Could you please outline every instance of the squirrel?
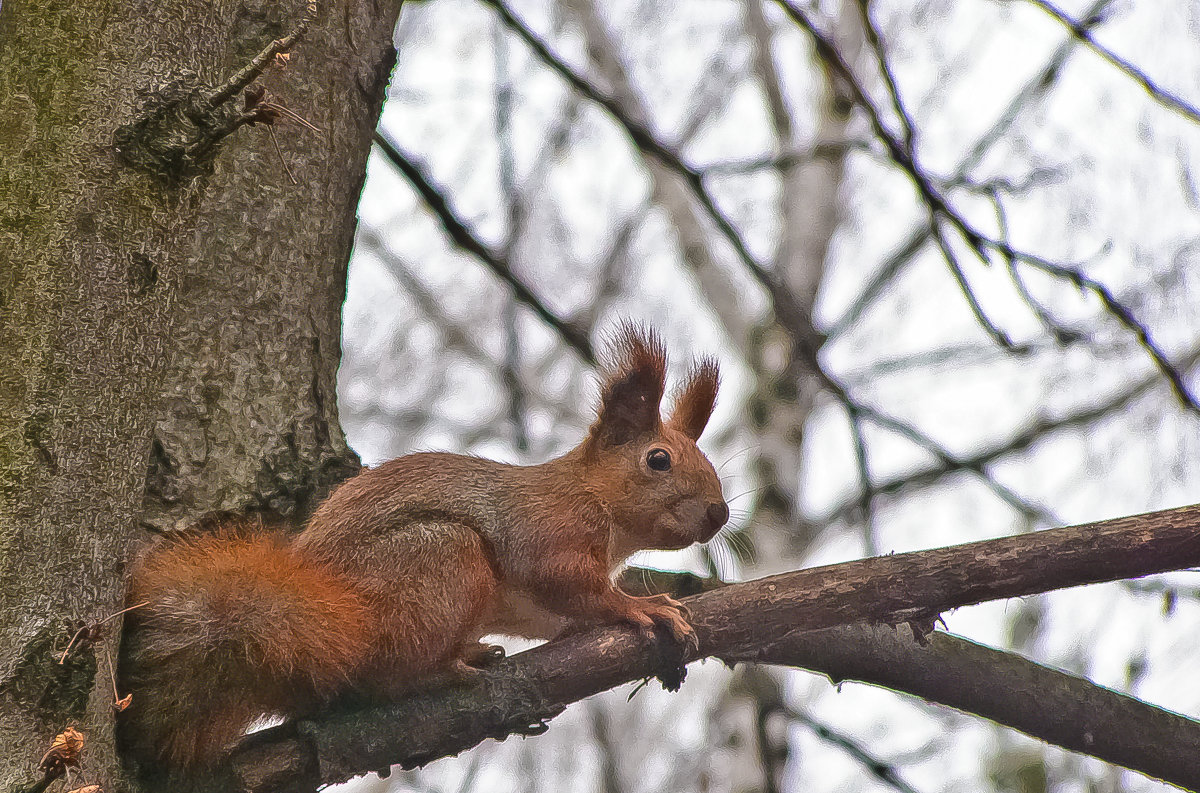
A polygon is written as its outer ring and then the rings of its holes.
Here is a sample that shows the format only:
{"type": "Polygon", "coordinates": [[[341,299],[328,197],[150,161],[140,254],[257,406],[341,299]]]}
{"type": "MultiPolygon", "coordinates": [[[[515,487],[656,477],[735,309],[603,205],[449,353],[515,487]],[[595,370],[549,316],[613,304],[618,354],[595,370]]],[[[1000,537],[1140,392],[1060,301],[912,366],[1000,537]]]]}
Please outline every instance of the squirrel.
{"type": "Polygon", "coordinates": [[[520,466],[451,453],[417,452],[362,471],[338,486],[294,537],[255,529],[252,518],[225,518],[216,532],[190,533],[155,544],[133,567],[128,592],[129,612],[120,663],[123,685],[134,697],[117,725],[124,754],[152,767],[186,771],[213,767],[253,721],[268,714],[293,719],[309,716],[339,697],[395,698],[436,674],[467,677],[502,656],[502,649],[479,640],[494,633],[542,640],[595,625],[625,623],[650,634],[660,625],[678,642],[695,648],[695,634],[680,603],[665,595],[634,597],[614,586],[613,574],[633,552],[646,549],[679,549],[713,538],[730,516],[715,469],[696,445],[715,405],[720,374],[713,358],[697,359],[677,393],[669,419],[660,417],[668,356],[656,333],[626,323],[614,335],[596,417],[580,445],[540,465],[520,466]]]}

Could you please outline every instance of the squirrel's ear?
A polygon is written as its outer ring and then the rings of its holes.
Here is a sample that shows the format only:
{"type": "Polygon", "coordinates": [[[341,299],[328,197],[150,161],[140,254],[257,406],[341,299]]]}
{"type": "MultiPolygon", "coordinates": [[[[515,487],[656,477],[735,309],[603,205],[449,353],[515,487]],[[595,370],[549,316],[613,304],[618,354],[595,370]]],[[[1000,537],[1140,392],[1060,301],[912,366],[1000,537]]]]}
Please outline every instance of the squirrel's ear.
{"type": "Polygon", "coordinates": [[[657,430],[661,424],[660,405],[664,392],[667,360],[665,348],[657,335],[652,330],[627,323],[620,326],[614,336],[610,348],[609,374],[602,389],[597,419],[590,429],[589,436],[592,441],[607,445],[620,445],[657,430]]]}
{"type": "Polygon", "coordinates": [[[668,425],[695,441],[699,439],[708,421],[715,406],[719,385],[719,369],[716,361],[710,357],[695,361],[686,379],[677,394],[668,425]]]}

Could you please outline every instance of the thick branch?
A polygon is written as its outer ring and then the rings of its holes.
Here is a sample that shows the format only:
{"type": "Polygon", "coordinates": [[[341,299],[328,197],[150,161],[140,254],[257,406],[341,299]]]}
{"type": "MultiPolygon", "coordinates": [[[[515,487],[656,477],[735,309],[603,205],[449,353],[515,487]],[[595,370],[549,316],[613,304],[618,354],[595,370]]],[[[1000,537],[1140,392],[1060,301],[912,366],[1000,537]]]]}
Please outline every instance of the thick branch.
{"type": "MultiPolygon", "coordinates": [[[[796,660],[797,647],[816,646],[804,632],[857,622],[931,624],[935,615],[944,610],[993,599],[1022,596],[1070,586],[1146,575],[1200,564],[1200,505],[940,549],[861,560],[794,572],[702,593],[686,600],[700,641],[700,651],[686,660],[707,656],[728,659],[796,660]]],[[[392,764],[417,765],[470,748],[486,738],[538,732],[570,703],[629,681],[653,675],[664,663],[651,644],[629,629],[609,628],[566,638],[507,659],[473,686],[425,691],[385,707],[330,716],[316,722],[256,735],[235,754],[232,763],[243,791],[306,791],[392,764]]],[[[1092,737],[1062,735],[999,705],[975,704],[966,691],[948,703],[1024,729],[1037,736],[1089,752],[1114,741],[1095,737],[1104,728],[1136,734],[1143,722],[1084,720],[1092,737]]],[[[1140,748],[1108,758],[1182,784],[1200,787],[1200,764],[1172,765],[1157,742],[1144,742],[1140,748]]],[[[937,690],[919,683],[937,669],[916,664],[914,679],[891,679],[883,684],[937,699],[937,690]]],[[[1174,742],[1193,746],[1200,742],[1200,725],[1184,720],[1172,728],[1183,735],[1174,742]]],[[[848,676],[834,660],[827,671],[837,679],[848,676]]],[[[1014,689],[1009,696],[1027,699],[1040,692],[1014,689]]],[[[1003,692],[989,686],[993,700],[1003,692]]]]}
{"type": "Polygon", "coordinates": [[[792,635],[744,659],[822,671],[835,682],[851,680],[879,685],[982,716],[1050,743],[1194,789],[1200,781],[1200,724],[1193,720],[1010,653],[998,651],[946,633],[936,632],[924,643],[913,638],[907,630],[861,624],[792,635]]]}

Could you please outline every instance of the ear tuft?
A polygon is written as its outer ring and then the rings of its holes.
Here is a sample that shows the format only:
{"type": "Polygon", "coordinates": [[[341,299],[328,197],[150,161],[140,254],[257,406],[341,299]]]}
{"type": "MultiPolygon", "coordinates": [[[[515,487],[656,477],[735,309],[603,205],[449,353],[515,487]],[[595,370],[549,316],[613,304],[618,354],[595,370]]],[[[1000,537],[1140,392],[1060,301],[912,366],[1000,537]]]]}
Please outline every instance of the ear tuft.
{"type": "Polygon", "coordinates": [[[695,441],[699,439],[714,409],[719,387],[719,368],[716,359],[705,357],[694,362],[683,384],[679,389],[668,425],[695,441]]]}
{"type": "Polygon", "coordinates": [[[660,404],[664,393],[667,362],[666,350],[660,338],[652,329],[625,321],[617,329],[610,340],[607,366],[609,373],[602,388],[598,416],[590,431],[591,438],[606,445],[621,445],[656,430],[661,425],[660,404]]]}

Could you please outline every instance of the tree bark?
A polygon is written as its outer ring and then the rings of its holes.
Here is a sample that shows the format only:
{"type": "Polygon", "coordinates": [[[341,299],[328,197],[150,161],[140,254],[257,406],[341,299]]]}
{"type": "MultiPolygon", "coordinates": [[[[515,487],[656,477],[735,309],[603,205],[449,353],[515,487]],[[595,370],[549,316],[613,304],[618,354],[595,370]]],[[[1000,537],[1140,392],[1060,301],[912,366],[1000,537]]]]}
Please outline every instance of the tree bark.
{"type": "Polygon", "coordinates": [[[342,0],[324,2],[286,62],[268,60],[265,73],[250,84],[268,90],[260,102],[286,107],[317,128],[309,129],[262,105],[254,127],[238,121],[251,109],[239,90],[204,113],[184,113],[280,37],[296,32],[308,9],[303,2],[169,0],[158,4],[53,4],[6,0],[0,11],[0,488],[0,751],[0,790],[41,780],[38,764],[56,734],[72,723],[85,737],[83,777],[109,791],[120,789],[111,729],[114,694],[110,676],[120,623],[56,663],[78,622],[95,622],[121,608],[126,560],[146,536],[136,527],[171,528],[213,509],[255,509],[289,517],[303,515],[332,483],[357,466],[338,429],[332,382],[339,355],[340,306],[367,153],[394,55],[391,39],[401,0],[364,4],[342,0]],[[186,143],[195,156],[170,159],[186,143]]]}
{"type": "MultiPolygon", "coordinates": [[[[954,639],[934,638],[928,650],[918,648],[931,635],[936,615],[943,610],[990,600],[1189,567],[1200,563],[1200,506],[1196,506],[939,549],[874,558],[789,573],[709,591],[685,599],[701,649],[683,660],[712,656],[730,663],[749,660],[809,666],[838,679],[860,679],[913,693],[991,718],[1040,738],[1192,788],[1200,788],[1200,723],[1019,658],[954,639]],[[852,623],[898,624],[911,621],[919,638],[907,641],[868,627],[835,628],[852,623]],[[1062,705],[1058,713],[1048,712],[1047,702],[1062,705]]],[[[240,790],[262,793],[304,791],[396,764],[411,767],[466,750],[485,739],[537,733],[570,703],[632,680],[671,672],[671,651],[626,628],[610,628],[564,638],[509,658],[474,685],[424,691],[382,708],[340,714],[251,736],[230,761],[240,790]]]]}

